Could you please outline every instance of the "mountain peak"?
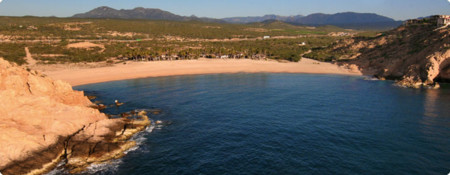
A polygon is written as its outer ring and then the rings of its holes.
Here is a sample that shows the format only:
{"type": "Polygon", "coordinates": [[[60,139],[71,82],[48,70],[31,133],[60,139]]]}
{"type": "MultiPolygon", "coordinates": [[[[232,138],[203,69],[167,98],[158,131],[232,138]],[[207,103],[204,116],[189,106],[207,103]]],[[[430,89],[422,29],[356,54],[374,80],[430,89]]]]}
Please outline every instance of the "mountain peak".
{"type": "Polygon", "coordinates": [[[146,8],[142,7],[137,7],[132,10],[146,10],[146,8]]]}
{"type": "Polygon", "coordinates": [[[107,6],[102,6],[100,7],[99,7],[93,10],[104,10],[102,11],[111,10],[117,10],[107,6]]]}

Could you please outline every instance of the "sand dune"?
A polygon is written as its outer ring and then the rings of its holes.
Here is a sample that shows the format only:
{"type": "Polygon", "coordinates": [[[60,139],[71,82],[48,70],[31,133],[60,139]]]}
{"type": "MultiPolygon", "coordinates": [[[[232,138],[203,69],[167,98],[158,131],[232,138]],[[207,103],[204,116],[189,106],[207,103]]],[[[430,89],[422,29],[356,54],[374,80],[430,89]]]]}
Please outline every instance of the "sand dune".
{"type": "Polygon", "coordinates": [[[95,83],[119,80],[152,77],[182,75],[206,74],[229,73],[238,73],[242,72],[251,73],[267,72],[276,73],[302,73],[325,74],[362,75],[359,71],[351,70],[340,67],[334,64],[320,62],[313,60],[304,58],[299,63],[283,63],[275,61],[238,60],[232,59],[205,59],[193,60],[171,61],[147,62],[127,62],[127,64],[117,64],[113,66],[92,68],[79,68],[47,70],[43,70],[45,74],[52,78],[66,81],[74,86],[95,83]]]}

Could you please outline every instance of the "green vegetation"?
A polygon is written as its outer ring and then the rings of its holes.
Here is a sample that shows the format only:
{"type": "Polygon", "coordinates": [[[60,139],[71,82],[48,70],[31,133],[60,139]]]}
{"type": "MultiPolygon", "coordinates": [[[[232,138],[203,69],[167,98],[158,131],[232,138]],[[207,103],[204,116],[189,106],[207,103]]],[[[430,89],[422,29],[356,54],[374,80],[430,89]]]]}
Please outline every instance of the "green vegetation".
{"type": "Polygon", "coordinates": [[[316,60],[329,62],[336,58],[336,56],[330,53],[328,49],[320,47],[316,48],[313,48],[310,53],[305,54],[304,56],[308,58],[314,59],[316,60]]]}
{"type": "Polygon", "coordinates": [[[105,49],[102,53],[100,48],[94,47],[89,49],[71,48],[67,48],[67,44],[63,42],[57,43],[37,43],[28,45],[34,58],[48,64],[72,62],[91,62],[104,61],[108,58],[116,58],[135,59],[139,58],[149,60],[160,60],[162,56],[169,56],[174,58],[165,58],[168,59],[195,59],[200,57],[215,58],[221,58],[223,55],[225,58],[258,59],[271,59],[295,61],[299,61],[302,55],[313,47],[323,46],[332,43],[335,39],[328,37],[308,37],[310,38],[292,39],[260,40],[251,40],[231,42],[215,42],[193,41],[189,42],[173,41],[160,41],[156,40],[126,43],[124,42],[105,43],[105,49]],[[308,43],[305,47],[300,43],[308,43]]]}
{"type": "Polygon", "coordinates": [[[58,18],[20,17],[0,17],[0,34],[19,36],[17,39],[36,39],[43,38],[76,39],[133,39],[160,38],[166,36],[175,36],[185,38],[216,39],[239,38],[257,38],[265,35],[276,36],[292,36],[310,34],[326,34],[332,31],[343,31],[343,29],[332,26],[327,26],[315,28],[300,26],[296,26],[280,22],[266,23],[257,23],[245,25],[235,24],[230,24],[208,23],[196,21],[188,21],[184,22],[174,21],[159,21],[137,20],[103,19],[85,19],[63,18],[58,18]],[[131,37],[125,36],[114,36],[108,33],[112,31],[122,33],[134,33],[135,35],[131,37]]]}
{"type": "Polygon", "coordinates": [[[331,47],[322,47],[314,48],[313,47],[312,52],[309,53],[304,55],[304,57],[314,59],[320,61],[329,62],[337,60],[342,60],[341,56],[353,54],[352,53],[352,51],[348,49],[330,49],[333,47],[329,46],[331,47]]]}
{"type": "MultiPolygon", "coordinates": [[[[42,63],[50,64],[72,62],[90,62],[105,61],[110,58],[151,60],[172,59],[195,59],[200,57],[219,58],[277,59],[282,60],[299,61],[302,55],[311,49],[329,46],[342,37],[333,37],[326,35],[330,32],[341,32],[346,30],[334,26],[312,27],[292,25],[278,21],[265,23],[241,24],[229,24],[209,23],[194,21],[185,22],[167,21],[90,19],[56,18],[22,17],[0,17],[0,41],[6,39],[15,42],[3,42],[0,47],[0,57],[22,64],[25,63],[24,47],[29,47],[33,57],[42,63]],[[104,50],[98,47],[86,48],[67,48],[68,44],[85,41],[105,46],[104,50]],[[271,36],[271,39],[263,40],[262,36],[271,36]]],[[[321,60],[323,56],[318,55],[317,59],[321,60]]]]}
{"type": "Polygon", "coordinates": [[[30,46],[30,52],[34,54],[34,58],[48,64],[60,63],[73,62],[91,62],[106,61],[105,54],[100,53],[100,48],[83,49],[81,48],[68,48],[64,46],[58,45],[52,45],[40,43],[30,46]]]}
{"type": "Polygon", "coordinates": [[[371,38],[375,37],[381,34],[380,33],[379,31],[365,31],[367,32],[362,32],[357,34],[356,37],[371,38]]]}
{"type": "Polygon", "coordinates": [[[27,63],[25,62],[27,61],[23,58],[26,56],[25,49],[24,51],[25,44],[7,43],[1,43],[0,46],[0,56],[9,61],[14,62],[20,65],[27,63]]]}

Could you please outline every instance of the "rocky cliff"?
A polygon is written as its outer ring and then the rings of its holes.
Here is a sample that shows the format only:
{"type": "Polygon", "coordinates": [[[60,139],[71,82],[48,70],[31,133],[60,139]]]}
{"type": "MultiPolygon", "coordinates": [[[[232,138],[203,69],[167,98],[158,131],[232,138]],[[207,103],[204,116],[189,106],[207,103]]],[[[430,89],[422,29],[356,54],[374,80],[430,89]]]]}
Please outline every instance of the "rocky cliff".
{"type": "Polygon", "coordinates": [[[328,50],[339,63],[345,65],[355,65],[364,73],[368,75],[372,75],[381,79],[388,79],[397,80],[399,84],[410,87],[420,87],[423,85],[437,87],[437,82],[450,82],[450,27],[438,28],[434,25],[421,24],[423,25],[402,26],[394,30],[382,33],[375,37],[367,38],[357,37],[340,41],[334,45],[328,50]]]}
{"type": "Polygon", "coordinates": [[[140,120],[132,120],[124,118],[110,119],[104,114],[93,108],[93,104],[79,91],[74,91],[70,85],[59,80],[55,81],[37,72],[13,65],[0,58],[0,171],[3,175],[14,174],[41,174],[53,169],[61,160],[65,161],[67,169],[72,172],[78,172],[90,164],[102,162],[122,156],[123,151],[134,145],[134,142],[128,140],[133,134],[145,128],[150,122],[145,115],[141,115],[140,120]]]}

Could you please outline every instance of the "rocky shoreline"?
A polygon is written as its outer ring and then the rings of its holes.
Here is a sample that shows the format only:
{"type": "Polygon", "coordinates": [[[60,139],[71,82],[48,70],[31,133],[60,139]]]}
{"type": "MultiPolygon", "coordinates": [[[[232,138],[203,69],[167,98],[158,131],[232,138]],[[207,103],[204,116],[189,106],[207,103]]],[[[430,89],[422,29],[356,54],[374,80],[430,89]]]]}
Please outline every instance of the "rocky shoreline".
{"type": "Polygon", "coordinates": [[[395,80],[399,86],[414,88],[419,88],[423,87],[430,88],[440,88],[439,83],[446,83],[450,82],[450,27],[440,28],[436,29],[434,25],[421,24],[412,26],[402,26],[390,31],[384,32],[375,37],[356,37],[342,40],[336,43],[331,47],[326,49],[327,53],[335,54],[336,61],[339,65],[361,71],[365,75],[370,75],[381,80],[395,80]]]}
{"type": "Polygon", "coordinates": [[[2,133],[0,137],[0,172],[4,175],[29,174],[33,175],[47,173],[56,167],[63,160],[66,168],[70,173],[76,173],[84,171],[86,167],[92,164],[102,163],[122,157],[125,151],[136,145],[134,141],[128,140],[135,134],[145,129],[151,122],[144,111],[129,116],[112,119],[92,107],[96,106],[82,92],[74,91],[70,85],[61,81],[54,81],[38,72],[13,65],[0,58],[0,114],[0,129],[2,133]]]}

